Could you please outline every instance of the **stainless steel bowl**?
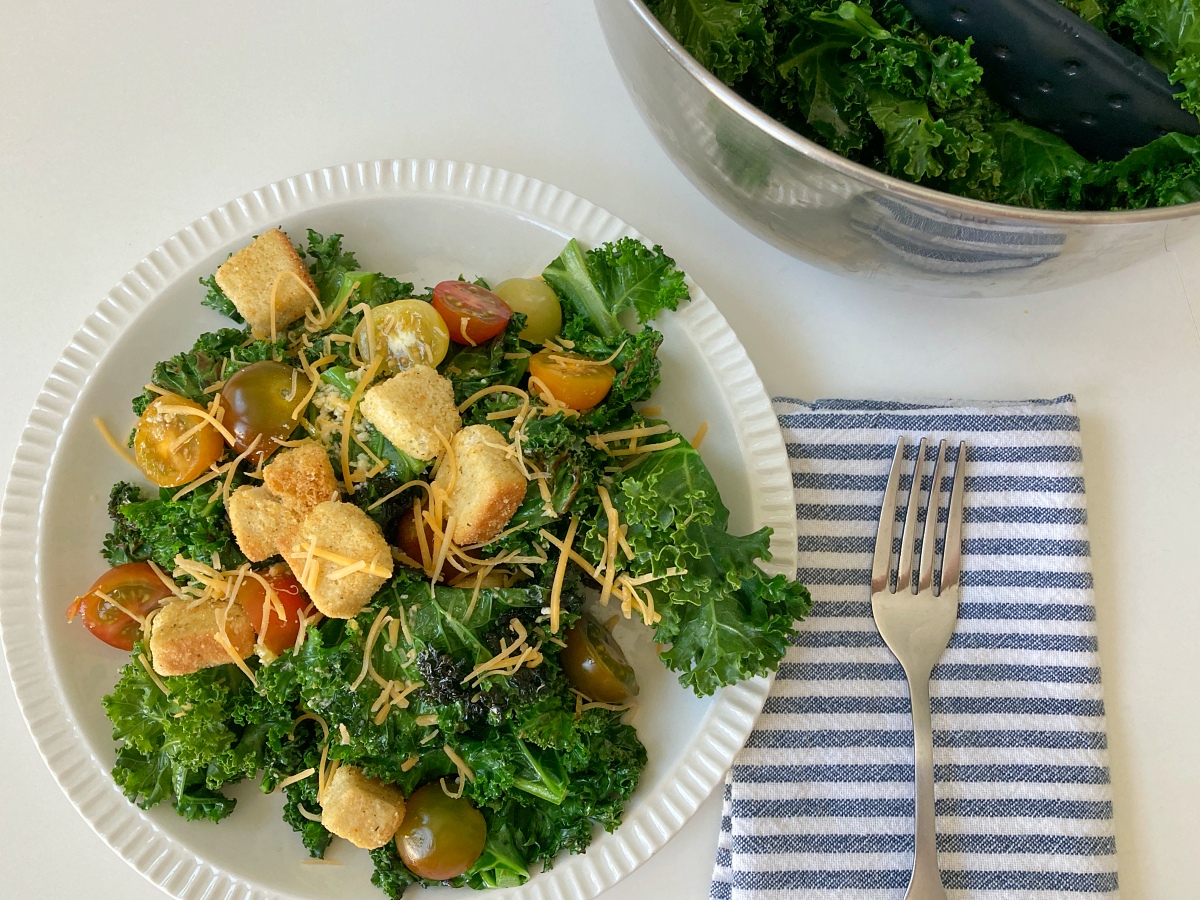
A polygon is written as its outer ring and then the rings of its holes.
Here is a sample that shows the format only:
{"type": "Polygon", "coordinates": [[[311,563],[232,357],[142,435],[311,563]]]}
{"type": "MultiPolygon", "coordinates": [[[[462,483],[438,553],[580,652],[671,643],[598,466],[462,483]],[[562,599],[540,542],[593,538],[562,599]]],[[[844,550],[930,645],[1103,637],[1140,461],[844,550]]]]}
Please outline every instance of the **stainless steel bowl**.
{"type": "Polygon", "coordinates": [[[619,71],[643,118],[672,159],[698,188],[730,216],[766,240],[806,262],[893,288],[946,296],[973,297],[1033,293],[1092,279],[1122,268],[1200,229],[1200,203],[1128,212],[1064,212],[1029,210],[972,200],[913,185],[848,160],[789,129],[751,105],[706,70],[673,39],[640,0],[595,0],[598,16],[619,71]]]}

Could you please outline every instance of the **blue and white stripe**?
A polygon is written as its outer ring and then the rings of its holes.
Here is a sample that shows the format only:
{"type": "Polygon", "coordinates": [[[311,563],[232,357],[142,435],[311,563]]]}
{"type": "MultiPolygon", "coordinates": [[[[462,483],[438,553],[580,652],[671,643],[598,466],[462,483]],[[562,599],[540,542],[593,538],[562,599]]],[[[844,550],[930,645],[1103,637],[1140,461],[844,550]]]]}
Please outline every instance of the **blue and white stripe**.
{"type": "Polygon", "coordinates": [[[882,496],[896,439],[924,435],[969,443],[960,622],[931,682],[940,868],[949,897],[998,900],[1117,897],[1116,861],[1078,417],[1069,397],[1005,404],[911,404],[859,401],[775,401],[791,462],[798,520],[799,577],[813,591],[814,607],[782,664],[760,720],[730,773],[712,892],[714,900],[776,900],[783,897],[900,900],[906,886],[913,856],[913,750],[906,684],[902,670],[879,636],[869,610],[869,567],[882,496]]]}

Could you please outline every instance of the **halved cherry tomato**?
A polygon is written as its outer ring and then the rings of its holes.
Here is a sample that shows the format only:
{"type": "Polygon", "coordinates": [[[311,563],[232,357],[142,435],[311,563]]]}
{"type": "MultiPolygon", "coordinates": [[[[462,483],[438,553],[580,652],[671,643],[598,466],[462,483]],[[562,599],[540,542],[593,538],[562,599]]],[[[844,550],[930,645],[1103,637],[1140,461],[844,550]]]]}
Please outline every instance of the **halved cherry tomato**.
{"type": "Polygon", "coordinates": [[[222,422],[236,438],[234,448],[241,454],[258,438],[259,442],[247,458],[251,464],[256,464],[276,450],[280,442],[286,440],[299,424],[292,416],[295,408],[308,393],[311,383],[307,376],[285,363],[267,360],[251,364],[239,370],[228,378],[221,390],[224,412],[222,422]]]}
{"type": "Polygon", "coordinates": [[[144,411],[136,428],[133,450],[138,466],[150,481],[161,487],[176,487],[186,484],[199,476],[221,457],[225,447],[221,434],[200,416],[190,414],[184,410],[206,411],[198,404],[174,394],[164,394],[153,401],[144,411]]]}
{"type": "Polygon", "coordinates": [[[638,694],[639,689],[634,672],[620,647],[605,628],[585,613],[566,634],[566,646],[559,655],[562,669],[573,686],[590,699],[607,703],[621,703],[638,694]]]}
{"type": "Polygon", "coordinates": [[[491,291],[473,283],[460,281],[445,281],[434,286],[432,304],[448,326],[450,338],[457,343],[475,346],[491,339],[504,330],[512,316],[512,310],[501,298],[491,291]]]}
{"type": "MultiPolygon", "coordinates": [[[[371,313],[374,324],[376,347],[387,353],[387,372],[393,374],[417,364],[422,364],[436,368],[445,357],[449,346],[450,334],[444,318],[428,303],[414,297],[391,302],[374,308],[371,313]]],[[[367,348],[362,348],[365,356],[367,348]]]]}
{"type": "Polygon", "coordinates": [[[256,578],[247,576],[239,588],[236,599],[245,612],[258,637],[258,642],[278,656],[295,645],[300,626],[300,615],[310,602],[306,593],[292,574],[286,570],[272,569],[263,574],[265,579],[276,592],[284,613],[282,618],[273,604],[267,604],[268,611],[266,629],[262,628],[266,590],[256,578]]]}
{"type": "Polygon", "coordinates": [[[172,596],[171,591],[146,562],[135,562],[116,566],[97,579],[85,594],[76,599],[67,609],[68,622],[81,612],[84,624],[95,637],[115,648],[130,651],[142,632],[142,625],[124,611],[100,596],[99,592],[114,600],[131,613],[143,617],[159,606],[165,598],[172,596]]]}
{"type": "Polygon", "coordinates": [[[482,854],[487,838],[487,826],[485,818],[469,799],[463,797],[455,799],[447,795],[437,781],[420,787],[406,800],[404,818],[395,837],[398,852],[405,865],[419,877],[435,881],[440,881],[458,877],[468,870],[482,854]]]}
{"type": "Polygon", "coordinates": [[[566,406],[579,411],[589,410],[601,402],[609,394],[617,372],[611,365],[590,359],[579,354],[558,350],[546,349],[532,356],[529,363],[530,377],[538,379],[556,400],[566,406]]]}

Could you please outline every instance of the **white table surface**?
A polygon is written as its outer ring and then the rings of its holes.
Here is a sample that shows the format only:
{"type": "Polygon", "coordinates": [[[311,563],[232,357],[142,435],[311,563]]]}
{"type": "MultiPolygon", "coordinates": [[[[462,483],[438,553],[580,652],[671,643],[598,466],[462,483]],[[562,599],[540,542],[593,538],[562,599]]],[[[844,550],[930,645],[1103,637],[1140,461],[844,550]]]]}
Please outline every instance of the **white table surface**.
{"type": "MultiPolygon", "coordinates": [[[[29,408],[63,346],[105,292],[148,251],[191,220],[237,195],[279,178],[329,164],[398,156],[472,160],[529,174],[590,198],[665,246],[729,317],[772,393],[802,396],[948,396],[999,400],[1076,393],[1082,418],[1122,887],[1125,898],[1193,898],[1200,883],[1200,598],[1195,575],[1200,537],[1200,332],[1200,241],[1173,247],[1100,282],[1032,297],[983,301],[933,300],[866,287],[797,262],[742,230],[707,202],[671,164],[636,114],[609,57],[590,2],[583,0],[384,0],[346,4],[239,2],[172,3],[0,0],[0,304],[6,369],[0,403],[0,466],[7,468],[29,408]]],[[[162,895],[106,848],[57,789],[20,720],[10,684],[0,677],[0,866],[3,897],[151,898],[162,895]]],[[[605,897],[704,898],[714,851],[720,804],[715,795],[662,853],[605,897]]]]}

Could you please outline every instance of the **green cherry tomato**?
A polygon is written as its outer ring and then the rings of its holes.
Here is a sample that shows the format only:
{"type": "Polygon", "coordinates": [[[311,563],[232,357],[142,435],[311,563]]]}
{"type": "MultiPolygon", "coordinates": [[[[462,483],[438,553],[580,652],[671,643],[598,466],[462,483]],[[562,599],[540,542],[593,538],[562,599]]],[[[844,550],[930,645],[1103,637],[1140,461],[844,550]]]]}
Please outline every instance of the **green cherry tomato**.
{"type": "Polygon", "coordinates": [[[285,363],[267,360],[254,363],[239,370],[227,379],[222,388],[223,422],[236,439],[235,450],[242,453],[261,435],[260,441],[248,458],[252,465],[274,452],[281,441],[286,440],[298,425],[298,419],[292,417],[295,408],[309,392],[310,382],[307,376],[285,363]]]}
{"type": "Polygon", "coordinates": [[[603,626],[586,614],[566,633],[566,647],[559,653],[562,667],[572,685],[591,700],[609,703],[621,703],[638,694],[639,690],[634,671],[627,661],[622,650],[603,626]]]}
{"type": "Polygon", "coordinates": [[[520,339],[539,344],[559,334],[562,327],[562,313],[560,301],[552,288],[542,280],[525,278],[513,278],[499,283],[494,291],[512,310],[526,315],[526,325],[519,335],[520,339]]]}
{"type": "Polygon", "coordinates": [[[406,801],[404,818],[395,838],[397,849],[404,864],[415,874],[422,878],[439,881],[455,878],[466,872],[482,854],[487,838],[486,822],[481,812],[466,797],[454,798],[447,795],[437,781],[417,789],[406,801]]]}

